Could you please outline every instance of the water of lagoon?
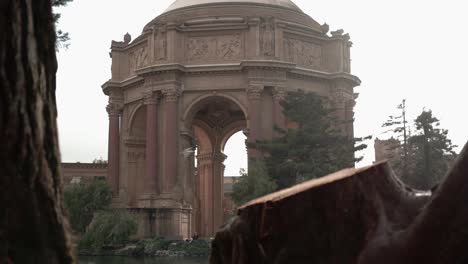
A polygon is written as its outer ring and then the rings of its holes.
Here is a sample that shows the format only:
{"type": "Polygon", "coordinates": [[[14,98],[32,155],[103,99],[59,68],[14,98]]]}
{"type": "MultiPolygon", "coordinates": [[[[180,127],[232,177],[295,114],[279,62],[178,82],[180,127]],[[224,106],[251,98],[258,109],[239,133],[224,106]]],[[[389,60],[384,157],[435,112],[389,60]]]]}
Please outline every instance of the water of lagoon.
{"type": "Polygon", "coordinates": [[[142,258],[120,257],[79,257],[78,264],[208,264],[208,258],[182,258],[184,257],[176,258],[142,258]]]}

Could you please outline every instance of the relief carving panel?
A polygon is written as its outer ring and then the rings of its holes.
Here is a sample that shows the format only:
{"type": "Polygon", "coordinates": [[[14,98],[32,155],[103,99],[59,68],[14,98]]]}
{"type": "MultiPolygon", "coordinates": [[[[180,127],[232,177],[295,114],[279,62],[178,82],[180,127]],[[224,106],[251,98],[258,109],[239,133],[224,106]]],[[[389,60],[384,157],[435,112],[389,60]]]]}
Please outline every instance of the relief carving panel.
{"type": "Polygon", "coordinates": [[[148,55],[147,48],[146,46],[144,47],[140,47],[130,52],[129,57],[129,65],[130,73],[133,73],[136,69],[141,68],[148,65],[148,55]]]}
{"type": "Polygon", "coordinates": [[[291,38],[286,38],[284,41],[284,45],[286,60],[290,62],[298,64],[300,66],[311,68],[320,68],[322,65],[322,49],[320,45],[315,43],[309,42],[303,40],[291,38]]]}
{"type": "Polygon", "coordinates": [[[155,39],[154,46],[155,50],[154,52],[156,61],[166,60],[167,56],[167,32],[166,25],[160,25],[155,28],[155,39]]]}
{"type": "Polygon", "coordinates": [[[191,37],[187,40],[186,49],[186,57],[188,61],[230,61],[242,58],[242,54],[243,48],[240,34],[236,34],[234,35],[226,35],[203,37],[191,37]]]}
{"type": "Polygon", "coordinates": [[[260,43],[261,55],[263,56],[270,57],[274,57],[275,55],[275,27],[274,18],[269,17],[271,18],[263,18],[261,19],[260,30],[260,43]]]}

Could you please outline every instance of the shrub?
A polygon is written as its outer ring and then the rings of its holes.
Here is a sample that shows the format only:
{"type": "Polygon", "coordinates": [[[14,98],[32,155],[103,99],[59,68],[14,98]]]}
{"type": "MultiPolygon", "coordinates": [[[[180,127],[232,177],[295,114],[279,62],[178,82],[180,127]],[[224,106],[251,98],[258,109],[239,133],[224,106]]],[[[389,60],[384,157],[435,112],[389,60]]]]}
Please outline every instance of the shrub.
{"type": "Polygon", "coordinates": [[[100,210],[108,209],[112,198],[112,193],[110,188],[105,181],[96,180],[89,184],[72,185],[64,190],[64,205],[68,213],[70,223],[74,231],[80,233],[84,233],[87,227],[91,222],[95,213],[100,210]]]}
{"type": "Polygon", "coordinates": [[[102,250],[103,246],[108,245],[122,245],[128,242],[131,236],[135,234],[137,230],[137,225],[132,215],[126,212],[108,211],[104,211],[96,214],[96,215],[91,224],[79,243],[78,248],[80,252],[98,252],[102,250]]]}

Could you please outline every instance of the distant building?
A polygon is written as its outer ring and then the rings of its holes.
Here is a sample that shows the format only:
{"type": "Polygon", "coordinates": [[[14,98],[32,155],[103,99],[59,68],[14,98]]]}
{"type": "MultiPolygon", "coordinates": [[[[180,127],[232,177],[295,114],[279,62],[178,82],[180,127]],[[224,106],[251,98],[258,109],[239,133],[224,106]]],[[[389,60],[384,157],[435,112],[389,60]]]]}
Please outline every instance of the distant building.
{"type": "Polygon", "coordinates": [[[394,161],[399,158],[400,146],[400,141],[392,137],[393,138],[391,138],[387,140],[381,140],[377,138],[376,139],[374,143],[375,153],[375,162],[386,160],[394,161]]]}
{"type": "Polygon", "coordinates": [[[62,181],[65,187],[74,184],[88,183],[94,180],[105,180],[107,177],[107,164],[91,163],[81,163],[62,163],[62,181]]]}

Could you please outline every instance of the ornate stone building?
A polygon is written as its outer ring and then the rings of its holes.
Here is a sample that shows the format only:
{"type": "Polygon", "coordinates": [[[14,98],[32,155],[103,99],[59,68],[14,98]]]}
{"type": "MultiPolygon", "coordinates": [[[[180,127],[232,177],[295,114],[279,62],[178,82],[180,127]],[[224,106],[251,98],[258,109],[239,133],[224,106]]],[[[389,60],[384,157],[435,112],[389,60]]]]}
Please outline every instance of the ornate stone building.
{"type": "MultiPolygon", "coordinates": [[[[355,97],[353,90],[361,81],[350,73],[350,37],[341,30],[329,33],[328,24],[320,25],[289,0],[246,0],[236,1],[214,0],[177,0],[163,13],[145,26],[141,35],[134,40],[127,34],[122,42],[112,42],[112,78],[102,86],[104,93],[109,96],[109,162],[108,179],[116,196],[114,206],[131,209],[138,217],[140,224],[139,236],[152,236],[187,237],[196,232],[205,236],[212,235],[223,222],[223,193],[224,147],[227,139],[237,131],[244,131],[250,141],[274,137],[273,126],[286,127],[288,122],[284,118],[279,102],[288,91],[300,89],[330,97],[339,111],[339,119],[352,120],[355,97]]],[[[353,135],[353,122],[343,126],[343,132],[353,135]]],[[[253,159],[257,154],[252,150],[248,150],[249,157],[253,159]]]]}

